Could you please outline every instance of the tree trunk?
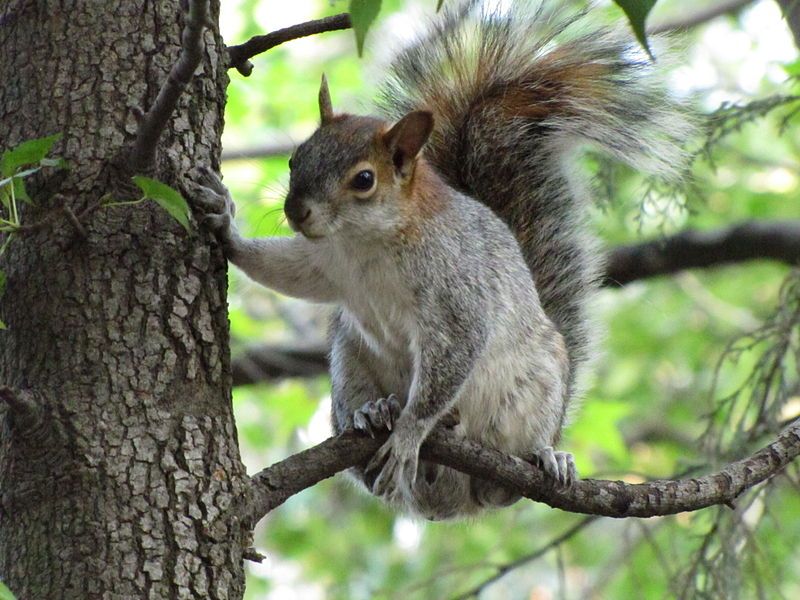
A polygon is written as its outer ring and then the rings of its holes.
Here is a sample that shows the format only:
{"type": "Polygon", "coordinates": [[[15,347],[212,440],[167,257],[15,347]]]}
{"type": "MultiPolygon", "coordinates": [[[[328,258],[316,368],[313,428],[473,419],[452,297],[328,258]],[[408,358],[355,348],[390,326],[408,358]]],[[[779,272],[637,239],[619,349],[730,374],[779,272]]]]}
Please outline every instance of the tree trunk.
{"type": "MultiPolygon", "coordinates": [[[[71,169],[34,177],[28,187],[35,204],[24,208],[23,224],[51,215],[51,226],[14,237],[0,267],[7,275],[7,290],[0,304],[0,317],[9,327],[0,333],[0,384],[16,389],[19,402],[0,407],[0,576],[20,600],[59,598],[240,598],[244,588],[242,553],[247,533],[227,510],[246,489],[231,407],[225,260],[219,250],[197,226],[189,234],[153,203],[96,209],[82,220],[86,238],[57,209],[64,204],[77,213],[109,193],[116,200],[134,199],[123,153],[136,133],[135,108],[148,109],[178,54],[184,17],[180,0],[132,0],[120,3],[9,0],[0,9],[0,150],[22,141],[62,132],[55,153],[68,159],[71,169]]],[[[190,166],[217,162],[227,79],[221,40],[216,32],[205,31],[205,58],[164,133],[152,176],[175,186],[190,166]]],[[[220,6],[217,0],[210,7],[215,23],[220,6]]]]}

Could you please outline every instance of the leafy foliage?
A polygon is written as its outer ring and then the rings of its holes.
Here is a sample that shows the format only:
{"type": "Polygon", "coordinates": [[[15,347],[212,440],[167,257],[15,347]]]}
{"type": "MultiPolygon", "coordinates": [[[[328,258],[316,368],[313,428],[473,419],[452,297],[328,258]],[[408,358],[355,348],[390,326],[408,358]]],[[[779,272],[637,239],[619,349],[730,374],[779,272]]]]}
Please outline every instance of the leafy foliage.
{"type": "MultiPolygon", "coordinates": [[[[31,202],[25,186],[25,179],[47,167],[66,168],[66,162],[60,158],[47,158],[54,144],[62,137],[60,133],[51,136],[24,141],[15,147],[6,150],[0,157],[0,203],[0,233],[5,237],[0,244],[0,257],[1,259],[13,238],[14,233],[21,227],[18,201],[31,202]]],[[[4,293],[6,280],[5,273],[0,269],[0,299],[4,293]]],[[[5,329],[5,323],[0,319],[0,330],[5,329]]]]}
{"type": "Polygon", "coordinates": [[[0,219],[0,232],[9,231],[15,227],[19,226],[16,199],[31,202],[24,184],[24,179],[38,172],[45,167],[54,167],[63,168],[67,166],[64,160],[59,158],[46,158],[55,143],[61,138],[61,134],[56,134],[51,136],[25,141],[13,148],[6,150],[0,157],[0,202],[8,213],[11,220],[5,219],[0,219]]]}

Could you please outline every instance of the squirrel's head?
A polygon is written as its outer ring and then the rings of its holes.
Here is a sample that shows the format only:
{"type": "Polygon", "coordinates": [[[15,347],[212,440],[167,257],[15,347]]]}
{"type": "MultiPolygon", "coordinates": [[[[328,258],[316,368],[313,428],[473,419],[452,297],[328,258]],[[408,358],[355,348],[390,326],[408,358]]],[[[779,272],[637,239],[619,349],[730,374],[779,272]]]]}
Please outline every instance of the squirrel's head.
{"type": "Polygon", "coordinates": [[[376,118],[333,113],[327,83],[323,75],[319,96],[321,125],[311,137],[297,148],[290,160],[290,182],[284,210],[292,228],[311,239],[336,236],[355,237],[389,236],[405,227],[415,208],[409,205],[414,192],[414,182],[421,150],[431,133],[433,126],[432,113],[424,111],[413,111],[393,125],[376,118]]]}

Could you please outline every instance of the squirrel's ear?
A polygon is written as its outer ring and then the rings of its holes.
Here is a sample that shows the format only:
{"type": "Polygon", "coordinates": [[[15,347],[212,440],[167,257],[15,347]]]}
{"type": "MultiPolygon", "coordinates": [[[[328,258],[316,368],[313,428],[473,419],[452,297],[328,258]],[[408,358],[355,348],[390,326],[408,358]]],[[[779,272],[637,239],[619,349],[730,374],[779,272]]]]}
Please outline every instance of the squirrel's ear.
{"type": "Polygon", "coordinates": [[[331,99],[326,77],[323,73],[321,80],[321,84],[318,97],[321,121],[323,125],[329,122],[334,117],[331,99]]]}
{"type": "Polygon", "coordinates": [[[403,176],[410,174],[415,159],[428,139],[433,129],[434,121],[432,113],[428,111],[414,111],[409,113],[400,120],[387,132],[383,136],[383,141],[391,153],[394,165],[398,172],[403,176]]]}

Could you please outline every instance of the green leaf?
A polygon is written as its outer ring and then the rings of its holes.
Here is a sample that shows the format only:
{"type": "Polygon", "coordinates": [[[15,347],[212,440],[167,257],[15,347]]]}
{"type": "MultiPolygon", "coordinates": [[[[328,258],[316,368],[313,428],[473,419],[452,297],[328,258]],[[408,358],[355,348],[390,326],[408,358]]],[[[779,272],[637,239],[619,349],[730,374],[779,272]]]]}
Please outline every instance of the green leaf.
{"type": "Polygon", "coordinates": [[[13,184],[15,197],[29,204],[33,202],[27,192],[23,179],[12,177],[13,184]]]}
{"type": "Polygon", "coordinates": [[[159,181],[143,176],[134,176],[133,181],[142,191],[145,197],[154,201],[165,210],[188,231],[190,230],[189,219],[190,210],[186,201],[178,191],[167,185],[159,181]]]}
{"type": "Polygon", "coordinates": [[[361,56],[363,52],[363,46],[367,32],[375,20],[381,8],[381,0],[350,0],[349,10],[352,26],[355,33],[358,55],[361,56]]]}
{"type": "Polygon", "coordinates": [[[439,12],[441,9],[444,3],[444,0],[437,0],[436,12],[439,12]]]}
{"type": "Polygon", "coordinates": [[[617,5],[624,11],[636,36],[637,39],[652,59],[653,57],[647,39],[645,25],[647,17],[657,0],[614,0],[617,5]]]}
{"type": "Polygon", "coordinates": [[[4,272],[5,271],[0,270],[0,296],[1,298],[5,290],[6,282],[6,276],[4,272]]]}
{"type": "Polygon", "coordinates": [[[23,142],[14,148],[4,152],[0,158],[0,176],[7,177],[13,175],[21,167],[28,165],[36,164],[43,160],[50,151],[53,145],[63,136],[59,133],[51,136],[30,140],[23,142]]]}
{"type": "MultiPolygon", "coordinates": [[[[13,594],[7,586],[0,580],[0,600],[17,600],[13,594]]],[[[0,320],[0,330],[6,327],[0,320]]]]}

